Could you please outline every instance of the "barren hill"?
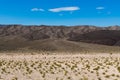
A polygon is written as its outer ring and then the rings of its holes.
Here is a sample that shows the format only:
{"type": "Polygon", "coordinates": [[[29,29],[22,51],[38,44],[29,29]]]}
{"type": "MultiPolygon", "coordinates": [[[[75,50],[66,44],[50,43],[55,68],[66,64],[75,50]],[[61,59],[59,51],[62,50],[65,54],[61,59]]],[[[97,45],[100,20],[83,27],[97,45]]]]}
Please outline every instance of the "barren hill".
{"type": "MultiPolygon", "coordinates": [[[[88,51],[93,50],[94,52],[94,49],[98,51],[102,51],[103,48],[107,49],[113,49],[112,45],[113,46],[119,46],[120,44],[120,27],[118,26],[103,27],[89,26],[88,25],[82,26],[72,26],[68,27],[64,26],[47,26],[43,25],[39,26],[32,26],[14,25],[0,25],[0,50],[12,50],[27,49],[40,50],[53,51],[57,50],[58,51],[68,51],[72,50],[79,51],[88,51]],[[90,47],[92,44],[92,48],[90,47]],[[97,45],[100,44],[102,45],[97,45]],[[86,43],[83,43],[84,42],[86,43]],[[88,44],[89,43],[91,44],[88,44]],[[96,44],[93,44],[94,43],[96,44]],[[104,46],[105,45],[107,46],[104,46]]],[[[120,50],[119,47],[114,47],[115,50],[118,51],[120,50]]]]}

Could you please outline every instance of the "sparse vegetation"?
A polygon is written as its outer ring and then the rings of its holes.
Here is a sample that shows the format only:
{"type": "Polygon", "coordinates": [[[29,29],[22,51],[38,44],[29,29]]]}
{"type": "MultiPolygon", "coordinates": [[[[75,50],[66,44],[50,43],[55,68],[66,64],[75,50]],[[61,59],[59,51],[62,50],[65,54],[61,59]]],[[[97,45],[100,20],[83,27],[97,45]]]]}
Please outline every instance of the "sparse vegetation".
{"type": "Polygon", "coordinates": [[[30,55],[22,56],[8,56],[10,55],[4,56],[0,56],[0,79],[5,80],[9,80],[8,78],[10,78],[10,80],[46,80],[108,80],[112,79],[115,80],[119,80],[120,76],[120,64],[118,64],[120,60],[120,58],[119,56],[115,56],[111,58],[111,55],[103,56],[105,55],[99,56],[86,56],[87,54],[83,56],[79,55],[78,56],[72,55],[74,56],[66,55],[62,56],[62,55],[57,56],[49,55],[45,56],[37,55],[28,56],[30,55]],[[6,75],[7,77],[4,76],[6,75]],[[109,64],[110,63],[112,64],[109,64]],[[92,77],[93,76],[95,77],[92,77]]]}

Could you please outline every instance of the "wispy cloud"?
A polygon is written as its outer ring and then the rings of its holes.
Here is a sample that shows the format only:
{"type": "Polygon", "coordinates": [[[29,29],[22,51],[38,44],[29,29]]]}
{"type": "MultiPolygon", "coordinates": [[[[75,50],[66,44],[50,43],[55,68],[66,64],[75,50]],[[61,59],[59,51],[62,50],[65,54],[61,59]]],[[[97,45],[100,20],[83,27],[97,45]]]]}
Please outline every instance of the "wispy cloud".
{"type": "Polygon", "coordinates": [[[96,7],[97,10],[102,10],[106,8],[103,7],[96,7]]]}
{"type": "Polygon", "coordinates": [[[58,8],[55,8],[47,10],[53,12],[57,12],[68,11],[75,11],[81,9],[78,7],[62,7],[58,8]]]}
{"type": "Polygon", "coordinates": [[[32,8],[31,11],[46,11],[44,9],[38,8],[32,8]]]}

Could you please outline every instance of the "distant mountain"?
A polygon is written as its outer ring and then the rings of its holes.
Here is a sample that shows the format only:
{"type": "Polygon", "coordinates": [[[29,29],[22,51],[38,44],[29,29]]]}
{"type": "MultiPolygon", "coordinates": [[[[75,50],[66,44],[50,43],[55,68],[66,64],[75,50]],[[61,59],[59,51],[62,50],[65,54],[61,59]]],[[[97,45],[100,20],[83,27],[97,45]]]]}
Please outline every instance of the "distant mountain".
{"type": "MultiPolygon", "coordinates": [[[[15,25],[0,25],[0,49],[3,49],[3,47],[13,43],[17,41],[18,42],[29,42],[27,41],[32,42],[42,40],[48,40],[46,41],[52,40],[56,40],[69,41],[78,43],[81,42],[91,43],[98,44],[113,46],[120,46],[120,27],[118,26],[101,27],[91,26],[86,25],[82,26],[66,26],[68,27],[64,26],[47,26],[43,25],[39,26],[31,26],[15,25]],[[10,42],[12,41],[12,43],[8,43],[10,42]],[[6,44],[1,44],[4,43],[6,44]]],[[[20,43],[16,43],[17,45],[18,47],[20,43]]],[[[23,47],[22,45],[21,47],[23,47]]],[[[25,45],[24,46],[25,48],[25,45]]]]}
{"type": "Polygon", "coordinates": [[[75,41],[80,41],[94,43],[110,45],[114,45],[116,43],[120,40],[120,28],[119,26],[103,27],[89,26],[85,25],[87,26],[73,26],[69,27],[59,26],[47,26],[43,25],[39,26],[31,26],[15,25],[0,25],[0,38],[11,39],[17,38],[21,38],[29,40],[33,40],[50,39],[63,39],[75,41]]]}

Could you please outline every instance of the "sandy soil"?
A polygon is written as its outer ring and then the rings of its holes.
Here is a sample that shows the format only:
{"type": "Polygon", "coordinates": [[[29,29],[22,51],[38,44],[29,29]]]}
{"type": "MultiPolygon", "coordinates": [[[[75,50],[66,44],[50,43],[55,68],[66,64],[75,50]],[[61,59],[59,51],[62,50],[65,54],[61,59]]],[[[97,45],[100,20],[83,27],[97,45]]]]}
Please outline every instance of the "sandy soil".
{"type": "Polygon", "coordinates": [[[65,55],[64,54],[60,55],[43,55],[39,54],[33,55],[23,55],[25,54],[19,55],[9,55],[1,54],[0,57],[0,80],[120,80],[120,54],[110,54],[104,53],[100,54],[85,54],[65,55]]]}

